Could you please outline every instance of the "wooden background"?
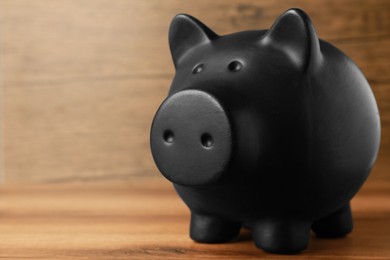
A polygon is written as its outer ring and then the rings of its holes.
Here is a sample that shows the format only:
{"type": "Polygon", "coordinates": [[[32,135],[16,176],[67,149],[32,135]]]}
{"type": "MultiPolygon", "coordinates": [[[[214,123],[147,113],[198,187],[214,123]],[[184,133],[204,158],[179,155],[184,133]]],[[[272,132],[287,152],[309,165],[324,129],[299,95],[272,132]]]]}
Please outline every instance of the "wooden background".
{"type": "Polygon", "coordinates": [[[1,123],[2,129],[2,175],[5,182],[55,182],[106,179],[124,179],[136,177],[158,176],[149,151],[149,129],[154,112],[166,94],[174,71],[167,43],[167,30],[173,15],[182,12],[189,13],[203,21],[219,34],[226,34],[242,30],[269,28],[278,15],[290,7],[301,7],[311,16],[319,36],[340,48],[356,62],[368,79],[376,96],[382,118],[382,140],[379,158],[371,179],[390,180],[389,170],[390,144],[390,18],[390,1],[384,0],[272,1],[234,0],[200,0],[196,1],[162,0],[0,0],[0,65],[2,109],[1,123]]]}

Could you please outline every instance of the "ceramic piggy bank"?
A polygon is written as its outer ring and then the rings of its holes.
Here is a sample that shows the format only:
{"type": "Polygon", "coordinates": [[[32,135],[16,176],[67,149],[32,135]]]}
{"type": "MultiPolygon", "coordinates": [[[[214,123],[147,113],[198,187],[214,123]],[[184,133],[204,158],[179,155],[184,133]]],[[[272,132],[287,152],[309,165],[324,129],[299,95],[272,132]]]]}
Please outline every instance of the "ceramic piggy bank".
{"type": "Polygon", "coordinates": [[[349,202],[367,178],[376,158],[380,139],[380,120],[377,106],[371,89],[361,71],[345,54],[330,44],[319,39],[309,17],[300,9],[290,9],[281,15],[269,30],[245,31],[222,36],[218,35],[195,18],[184,14],[177,15],[170,26],[169,41],[176,72],[168,96],[159,108],[152,123],[150,141],[154,160],[161,173],[174,184],[176,191],[191,211],[190,237],[197,242],[210,243],[221,243],[231,241],[237,237],[242,226],[250,227],[255,245],[268,252],[281,253],[296,253],[307,247],[311,229],[319,237],[339,237],[348,234],[353,228],[351,210],[349,202]]]}

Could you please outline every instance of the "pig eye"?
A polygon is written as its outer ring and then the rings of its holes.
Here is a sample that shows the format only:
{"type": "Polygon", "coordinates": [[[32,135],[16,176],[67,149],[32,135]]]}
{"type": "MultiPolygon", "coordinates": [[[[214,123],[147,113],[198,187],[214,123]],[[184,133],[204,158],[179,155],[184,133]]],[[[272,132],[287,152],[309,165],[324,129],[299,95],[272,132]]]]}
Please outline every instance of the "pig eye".
{"type": "Polygon", "coordinates": [[[193,74],[197,74],[203,71],[204,67],[204,66],[203,64],[199,64],[195,66],[192,72],[193,74]]]}
{"type": "Polygon", "coordinates": [[[237,61],[233,61],[229,63],[228,68],[230,71],[235,72],[239,71],[241,70],[243,66],[241,62],[237,61]]]}

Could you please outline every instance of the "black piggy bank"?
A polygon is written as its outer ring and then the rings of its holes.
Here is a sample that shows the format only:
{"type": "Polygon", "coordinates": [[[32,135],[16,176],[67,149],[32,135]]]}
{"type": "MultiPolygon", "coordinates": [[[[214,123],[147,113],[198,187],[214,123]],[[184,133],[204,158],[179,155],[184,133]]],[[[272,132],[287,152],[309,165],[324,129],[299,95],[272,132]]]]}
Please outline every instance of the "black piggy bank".
{"type": "Polygon", "coordinates": [[[230,241],[236,238],[242,226],[250,227],[255,245],[268,252],[281,253],[296,253],[307,247],[311,229],[319,237],[339,237],[348,234],[353,228],[350,200],[366,180],[377,156],[380,138],[380,120],[377,106],[372,92],[363,74],[347,56],[329,43],[319,39],[309,17],[300,9],[290,9],[281,15],[269,30],[254,30],[219,36],[195,18],[182,14],[177,15],[170,26],[169,41],[176,71],[168,96],[157,111],[151,127],[151,149],[156,165],[163,175],[174,184],[176,191],[191,210],[190,237],[195,241],[207,243],[221,243],[230,241]]]}

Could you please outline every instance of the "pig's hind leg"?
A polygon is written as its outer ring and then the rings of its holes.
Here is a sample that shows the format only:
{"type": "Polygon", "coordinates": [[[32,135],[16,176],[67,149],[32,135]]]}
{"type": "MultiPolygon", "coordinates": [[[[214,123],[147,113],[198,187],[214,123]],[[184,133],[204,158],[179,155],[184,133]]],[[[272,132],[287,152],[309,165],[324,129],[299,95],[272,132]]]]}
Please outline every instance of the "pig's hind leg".
{"type": "Polygon", "coordinates": [[[235,239],[238,235],[240,231],[241,225],[240,223],[225,219],[217,217],[200,214],[193,213],[191,214],[190,233],[190,237],[194,240],[198,242],[205,243],[222,243],[231,241],[235,239]]]}
{"type": "Polygon", "coordinates": [[[312,228],[315,234],[319,237],[325,237],[332,238],[341,237],[346,235],[352,231],[353,227],[353,222],[351,209],[349,202],[348,204],[330,215],[319,220],[313,223],[312,228]]]}

